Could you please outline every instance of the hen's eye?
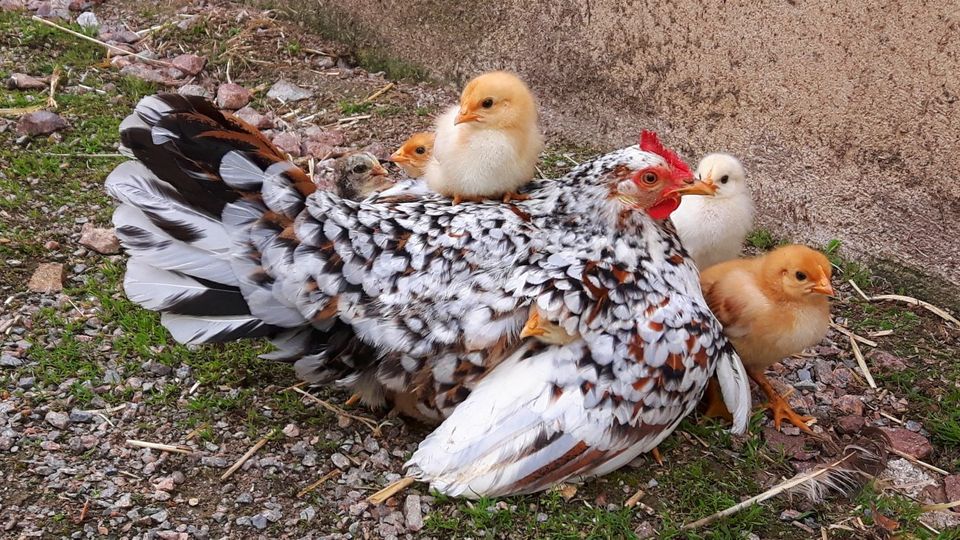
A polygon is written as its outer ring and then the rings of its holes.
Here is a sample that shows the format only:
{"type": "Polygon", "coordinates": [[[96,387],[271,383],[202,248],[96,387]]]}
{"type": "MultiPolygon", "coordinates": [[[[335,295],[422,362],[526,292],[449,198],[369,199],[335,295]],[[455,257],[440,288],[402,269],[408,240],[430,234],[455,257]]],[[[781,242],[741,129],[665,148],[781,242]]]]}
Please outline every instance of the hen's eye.
{"type": "Polygon", "coordinates": [[[417,146],[415,150],[415,153],[420,154],[424,154],[425,152],[425,147],[421,146],[417,146]]]}
{"type": "Polygon", "coordinates": [[[482,101],[481,106],[486,109],[492,108],[493,104],[493,98],[487,98],[482,101]]]}
{"type": "Polygon", "coordinates": [[[803,281],[807,279],[807,275],[803,272],[797,271],[799,272],[796,272],[795,276],[798,281],[803,281]]]}
{"type": "Polygon", "coordinates": [[[723,175],[720,179],[720,183],[723,184],[729,183],[728,182],[729,179],[728,175],[723,175]]]}
{"type": "Polygon", "coordinates": [[[643,174],[641,178],[644,183],[649,184],[654,184],[657,180],[657,175],[652,172],[648,172],[643,174]]]}
{"type": "Polygon", "coordinates": [[[363,173],[367,170],[367,169],[366,165],[361,164],[359,165],[358,165],[353,168],[353,172],[358,174],[363,173]]]}

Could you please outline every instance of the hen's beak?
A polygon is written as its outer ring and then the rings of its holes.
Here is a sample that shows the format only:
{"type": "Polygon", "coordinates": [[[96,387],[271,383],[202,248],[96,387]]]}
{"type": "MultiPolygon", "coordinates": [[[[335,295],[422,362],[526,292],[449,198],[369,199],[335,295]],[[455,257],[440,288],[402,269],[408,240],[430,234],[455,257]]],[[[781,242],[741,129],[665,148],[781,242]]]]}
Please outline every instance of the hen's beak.
{"type": "Polygon", "coordinates": [[[814,292],[830,296],[834,296],[834,290],[830,282],[830,281],[822,267],[818,267],[820,271],[820,278],[817,283],[810,289],[814,292]]]}
{"type": "Polygon", "coordinates": [[[389,174],[388,173],[384,167],[378,164],[371,169],[371,175],[376,176],[386,176],[389,174]]]}
{"type": "Polygon", "coordinates": [[[686,185],[671,192],[672,193],[680,196],[687,195],[697,195],[712,196],[716,194],[718,188],[712,179],[712,176],[708,175],[704,180],[696,180],[686,185]]]}
{"type": "Polygon", "coordinates": [[[462,123],[478,121],[480,120],[480,115],[475,112],[470,112],[465,109],[461,109],[455,119],[454,125],[457,125],[462,123]]]}

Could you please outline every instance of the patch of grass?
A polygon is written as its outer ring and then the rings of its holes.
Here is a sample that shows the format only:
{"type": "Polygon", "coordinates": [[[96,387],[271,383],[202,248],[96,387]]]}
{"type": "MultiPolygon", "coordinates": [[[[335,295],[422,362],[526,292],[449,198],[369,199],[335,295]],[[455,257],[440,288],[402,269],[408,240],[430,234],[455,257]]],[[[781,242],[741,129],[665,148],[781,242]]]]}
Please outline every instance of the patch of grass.
{"type": "Polygon", "coordinates": [[[754,229],[748,236],[746,241],[748,245],[753,247],[762,251],[768,251],[774,248],[780,244],[780,241],[769,231],[765,229],[754,229]]]}
{"type": "Polygon", "coordinates": [[[422,67],[411,62],[400,59],[388,53],[375,37],[375,33],[364,27],[353,18],[349,12],[337,5],[321,2],[319,9],[292,9],[287,5],[278,2],[262,1],[257,4],[276,9],[279,14],[303,24],[323,37],[342,43],[351,48],[354,63],[372,73],[383,72],[387,79],[396,80],[425,81],[429,79],[427,71],[422,67]]]}
{"type": "Polygon", "coordinates": [[[119,92],[134,104],[144,97],[157,93],[158,87],[155,83],[149,82],[139,78],[131,76],[125,76],[120,79],[117,85],[119,92]]]}
{"type": "Polygon", "coordinates": [[[398,105],[379,105],[374,111],[375,115],[380,118],[386,118],[400,116],[406,114],[408,108],[398,105]]]}
{"type": "Polygon", "coordinates": [[[302,51],[302,44],[298,41],[289,41],[284,47],[284,51],[291,56],[295,56],[299,55],[302,51]]]}
{"type": "MultiPolygon", "coordinates": [[[[876,486],[871,484],[862,491],[856,500],[864,523],[869,526],[879,526],[875,517],[875,512],[895,521],[899,524],[896,530],[898,537],[929,538],[935,538],[919,522],[922,512],[918,503],[894,493],[879,491],[876,486]]],[[[947,531],[946,535],[937,536],[936,538],[960,538],[960,531],[947,531]]]]}
{"type": "Polygon", "coordinates": [[[821,250],[827,257],[831,263],[838,271],[841,277],[844,281],[851,280],[862,288],[870,286],[871,272],[867,267],[857,262],[845,258],[840,255],[840,251],[842,244],[840,240],[836,239],[832,239],[821,250]]]}
{"type": "Polygon", "coordinates": [[[338,102],[338,106],[342,114],[350,116],[364,114],[368,112],[374,104],[370,103],[354,102],[346,100],[342,100],[338,102]]]}
{"type": "Polygon", "coordinates": [[[576,167],[577,163],[581,163],[600,153],[598,150],[584,147],[567,144],[549,144],[542,153],[538,165],[539,168],[547,178],[554,178],[562,176],[566,174],[576,167]]]}
{"type": "Polygon", "coordinates": [[[372,73],[383,72],[385,77],[390,80],[400,80],[423,81],[428,79],[428,73],[422,68],[412,63],[393,57],[382,50],[374,47],[364,47],[356,51],[357,64],[372,73]]]}

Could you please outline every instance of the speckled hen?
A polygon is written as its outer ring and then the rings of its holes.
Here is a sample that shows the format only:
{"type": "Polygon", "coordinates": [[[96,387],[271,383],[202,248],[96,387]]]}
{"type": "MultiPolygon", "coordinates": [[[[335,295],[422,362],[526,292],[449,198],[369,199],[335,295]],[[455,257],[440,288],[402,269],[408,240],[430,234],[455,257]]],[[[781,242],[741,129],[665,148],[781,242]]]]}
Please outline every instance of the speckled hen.
{"type": "Polygon", "coordinates": [[[694,182],[687,166],[646,131],[639,145],[618,150],[581,165],[563,178],[532,183],[527,200],[506,204],[494,201],[455,204],[440,194],[378,196],[357,203],[320,189],[255,130],[200,98],[163,95],[145,98],[122,126],[122,141],[138,159],[119,165],[107,180],[107,190],[121,203],[113,216],[118,234],[131,256],[124,283],[127,296],[144,307],[161,312],[163,324],[180,343],[209,343],[264,336],[278,347],[268,358],[293,362],[299,375],[312,382],[341,384],[371,400],[388,400],[405,411],[444,420],[409,460],[408,472],[446,494],[471,497],[528,493],[612,471],[661,442],[695,406],[714,371],[739,431],[746,426],[750,391],[741,363],[703,299],[695,269],[665,218],[678,206],[680,193],[694,182]],[[518,337],[533,305],[545,320],[579,336],[567,344],[553,344],[518,337]]]}

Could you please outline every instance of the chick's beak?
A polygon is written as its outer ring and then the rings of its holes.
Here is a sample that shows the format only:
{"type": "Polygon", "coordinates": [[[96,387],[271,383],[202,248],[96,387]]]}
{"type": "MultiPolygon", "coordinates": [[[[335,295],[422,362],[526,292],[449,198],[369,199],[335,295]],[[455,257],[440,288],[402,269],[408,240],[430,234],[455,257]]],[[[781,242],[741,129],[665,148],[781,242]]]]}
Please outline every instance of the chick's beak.
{"type": "Polygon", "coordinates": [[[697,195],[712,196],[716,194],[718,188],[714,182],[711,175],[708,175],[704,180],[696,180],[692,178],[687,180],[686,185],[673,191],[672,193],[680,196],[687,195],[697,195]]]}
{"type": "Polygon", "coordinates": [[[820,278],[817,283],[810,289],[814,292],[830,296],[834,296],[834,290],[826,273],[821,267],[817,267],[820,269],[820,278]]]}
{"type": "Polygon", "coordinates": [[[389,174],[388,173],[384,167],[378,164],[371,169],[371,175],[376,176],[386,176],[389,174]]]}
{"type": "Polygon", "coordinates": [[[407,155],[397,151],[390,156],[389,161],[396,163],[405,163],[411,160],[407,155]]]}
{"type": "Polygon", "coordinates": [[[467,109],[461,108],[455,119],[454,125],[457,125],[462,123],[478,121],[480,120],[480,115],[475,112],[472,112],[467,109]]]}

